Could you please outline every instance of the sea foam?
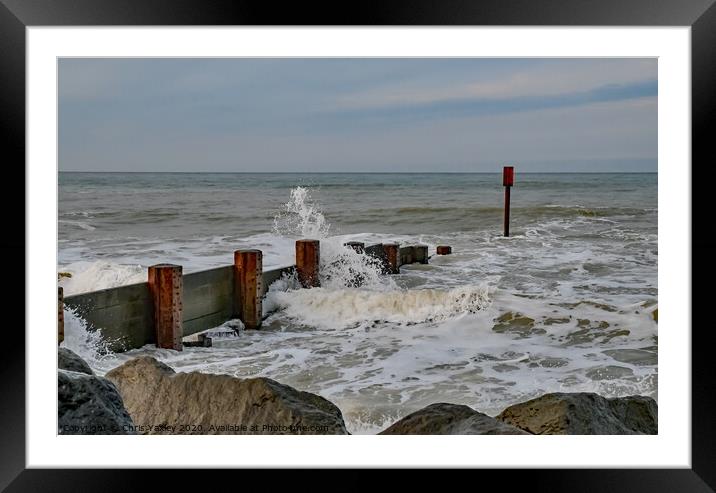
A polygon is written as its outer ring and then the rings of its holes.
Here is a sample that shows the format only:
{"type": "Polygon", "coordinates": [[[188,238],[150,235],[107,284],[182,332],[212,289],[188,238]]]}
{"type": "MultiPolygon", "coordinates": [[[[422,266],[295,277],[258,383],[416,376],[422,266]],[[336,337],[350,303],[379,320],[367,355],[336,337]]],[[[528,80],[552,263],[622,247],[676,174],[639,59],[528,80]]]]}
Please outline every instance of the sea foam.
{"type": "Polygon", "coordinates": [[[415,324],[425,322],[435,322],[468,313],[474,313],[486,307],[489,303],[488,290],[486,285],[466,286],[450,289],[399,289],[380,291],[356,288],[331,289],[323,287],[319,288],[269,292],[268,298],[275,308],[282,311],[281,315],[292,319],[295,323],[324,328],[341,328],[367,323],[389,322],[396,324],[415,324]]]}

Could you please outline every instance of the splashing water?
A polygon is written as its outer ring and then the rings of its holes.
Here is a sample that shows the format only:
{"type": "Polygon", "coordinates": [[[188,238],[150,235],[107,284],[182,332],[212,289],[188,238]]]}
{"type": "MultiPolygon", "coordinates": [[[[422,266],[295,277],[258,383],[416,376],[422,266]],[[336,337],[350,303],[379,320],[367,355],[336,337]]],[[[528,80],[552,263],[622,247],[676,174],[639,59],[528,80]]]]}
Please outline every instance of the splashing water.
{"type": "Polygon", "coordinates": [[[362,289],[385,290],[396,289],[395,281],[382,275],[382,266],[380,260],[356,251],[343,245],[343,241],[339,237],[329,236],[330,227],[319,207],[313,202],[309,189],[300,186],[291,190],[289,202],[285,204],[284,209],[274,217],[274,233],[279,236],[296,239],[303,238],[320,240],[320,260],[319,273],[321,285],[329,290],[360,286],[362,289]]]}
{"type": "Polygon", "coordinates": [[[100,370],[104,368],[111,368],[117,364],[117,360],[115,355],[111,350],[111,341],[103,337],[102,332],[88,329],[86,321],[75,314],[73,311],[64,309],[64,340],[59,346],[69,349],[83,358],[94,370],[100,370]]]}
{"type": "Polygon", "coordinates": [[[320,239],[327,238],[330,230],[330,224],[326,221],[324,216],[313,202],[308,188],[298,186],[290,191],[290,199],[284,206],[284,211],[277,214],[274,218],[274,225],[273,230],[276,235],[283,236],[301,238],[320,239]]]}
{"type": "Polygon", "coordinates": [[[336,238],[327,238],[321,241],[321,258],[319,274],[321,286],[327,290],[334,290],[352,287],[356,287],[362,290],[383,291],[390,291],[398,289],[394,280],[382,274],[382,260],[363,253],[359,253],[348,247],[344,246],[341,240],[336,238]]]}
{"type": "Polygon", "coordinates": [[[285,210],[274,218],[274,233],[285,236],[296,235],[320,239],[320,288],[302,290],[294,278],[285,278],[271,287],[265,301],[264,314],[280,311],[274,319],[289,319],[296,323],[308,326],[335,329],[374,323],[412,324],[437,321],[467,313],[475,313],[489,304],[487,285],[471,285],[450,289],[430,289],[410,290],[399,287],[393,278],[382,274],[382,260],[344,246],[342,238],[329,236],[330,227],[320,209],[312,202],[309,190],[300,186],[291,190],[291,199],[285,206],[285,210]]]}

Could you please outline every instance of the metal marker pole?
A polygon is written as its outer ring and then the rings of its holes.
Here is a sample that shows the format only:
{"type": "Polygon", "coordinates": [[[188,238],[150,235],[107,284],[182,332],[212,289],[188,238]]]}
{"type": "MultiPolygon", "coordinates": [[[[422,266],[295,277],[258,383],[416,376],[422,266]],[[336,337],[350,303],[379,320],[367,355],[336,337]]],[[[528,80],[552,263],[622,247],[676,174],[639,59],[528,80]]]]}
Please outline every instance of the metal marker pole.
{"type": "Polygon", "coordinates": [[[505,195],[504,218],[504,236],[509,238],[509,229],[510,207],[510,193],[511,187],[506,185],[505,190],[505,195]]]}
{"type": "Polygon", "coordinates": [[[505,195],[504,218],[504,236],[509,238],[509,229],[510,207],[510,194],[511,188],[514,183],[514,167],[510,166],[505,166],[503,169],[503,186],[505,186],[505,195]]]}

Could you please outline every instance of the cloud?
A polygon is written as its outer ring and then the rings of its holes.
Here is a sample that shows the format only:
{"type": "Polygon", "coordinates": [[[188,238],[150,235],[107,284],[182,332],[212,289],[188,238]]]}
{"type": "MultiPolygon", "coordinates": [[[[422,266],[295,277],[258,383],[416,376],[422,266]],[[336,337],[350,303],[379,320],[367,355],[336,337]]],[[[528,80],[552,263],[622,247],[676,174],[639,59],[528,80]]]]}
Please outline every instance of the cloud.
{"type": "Polygon", "coordinates": [[[498,162],[518,160],[535,170],[553,166],[576,170],[586,162],[604,169],[622,164],[633,169],[656,168],[657,62],[653,59],[61,59],[59,63],[59,157],[61,170],[164,171],[256,171],[481,170],[498,162]]]}
{"type": "Polygon", "coordinates": [[[630,100],[657,96],[657,81],[649,81],[626,84],[611,84],[584,91],[547,95],[489,98],[455,98],[417,103],[397,103],[345,110],[329,111],[317,116],[333,120],[335,124],[331,129],[336,130],[340,128],[339,122],[350,122],[350,130],[355,129],[358,124],[379,125],[406,123],[428,119],[441,119],[470,116],[487,116],[505,113],[528,112],[547,109],[586,105],[598,103],[630,100]]]}
{"type": "Polygon", "coordinates": [[[403,81],[399,84],[385,86],[339,96],[334,103],[337,108],[349,109],[435,103],[474,99],[497,99],[561,95],[565,93],[581,92],[607,85],[632,84],[656,79],[656,59],[549,59],[545,60],[534,60],[506,74],[492,71],[470,73],[467,80],[448,78],[435,81],[416,79],[407,83],[403,81]]]}

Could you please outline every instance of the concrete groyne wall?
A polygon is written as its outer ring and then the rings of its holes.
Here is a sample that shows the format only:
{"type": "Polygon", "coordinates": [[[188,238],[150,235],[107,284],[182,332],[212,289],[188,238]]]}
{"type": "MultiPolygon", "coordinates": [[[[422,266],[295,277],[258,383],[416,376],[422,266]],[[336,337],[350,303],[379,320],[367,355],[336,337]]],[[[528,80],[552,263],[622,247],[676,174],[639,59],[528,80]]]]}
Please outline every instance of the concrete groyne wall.
{"type": "MultiPolygon", "coordinates": [[[[319,286],[320,241],[316,240],[297,240],[296,245],[296,264],[262,271],[262,252],[258,250],[237,250],[234,254],[234,264],[191,273],[183,274],[181,265],[158,264],[148,268],[148,281],[144,282],[64,297],[59,287],[58,339],[61,343],[64,333],[63,308],[67,308],[86,322],[88,331],[100,331],[112,351],[124,351],[141,347],[147,344],[155,344],[159,347],[179,350],[183,347],[182,338],[220,325],[229,320],[239,318],[249,329],[261,327],[262,301],[271,284],[283,276],[295,274],[300,283],[307,288],[319,286]]],[[[397,243],[386,243],[366,246],[359,242],[351,242],[344,245],[360,253],[381,259],[386,275],[399,273],[401,264],[428,263],[428,248],[425,244],[400,247],[397,243]]]]}
{"type": "MultiPolygon", "coordinates": [[[[157,343],[154,319],[154,304],[148,282],[144,282],[64,297],[64,305],[85,321],[89,330],[100,330],[105,339],[111,342],[111,350],[122,351],[157,343]]],[[[183,275],[182,312],[182,338],[219,325],[235,317],[236,312],[234,286],[234,267],[229,265],[183,275]]],[[[263,289],[260,295],[264,295],[270,285],[283,275],[293,272],[295,266],[289,266],[262,272],[263,289]]]]}

